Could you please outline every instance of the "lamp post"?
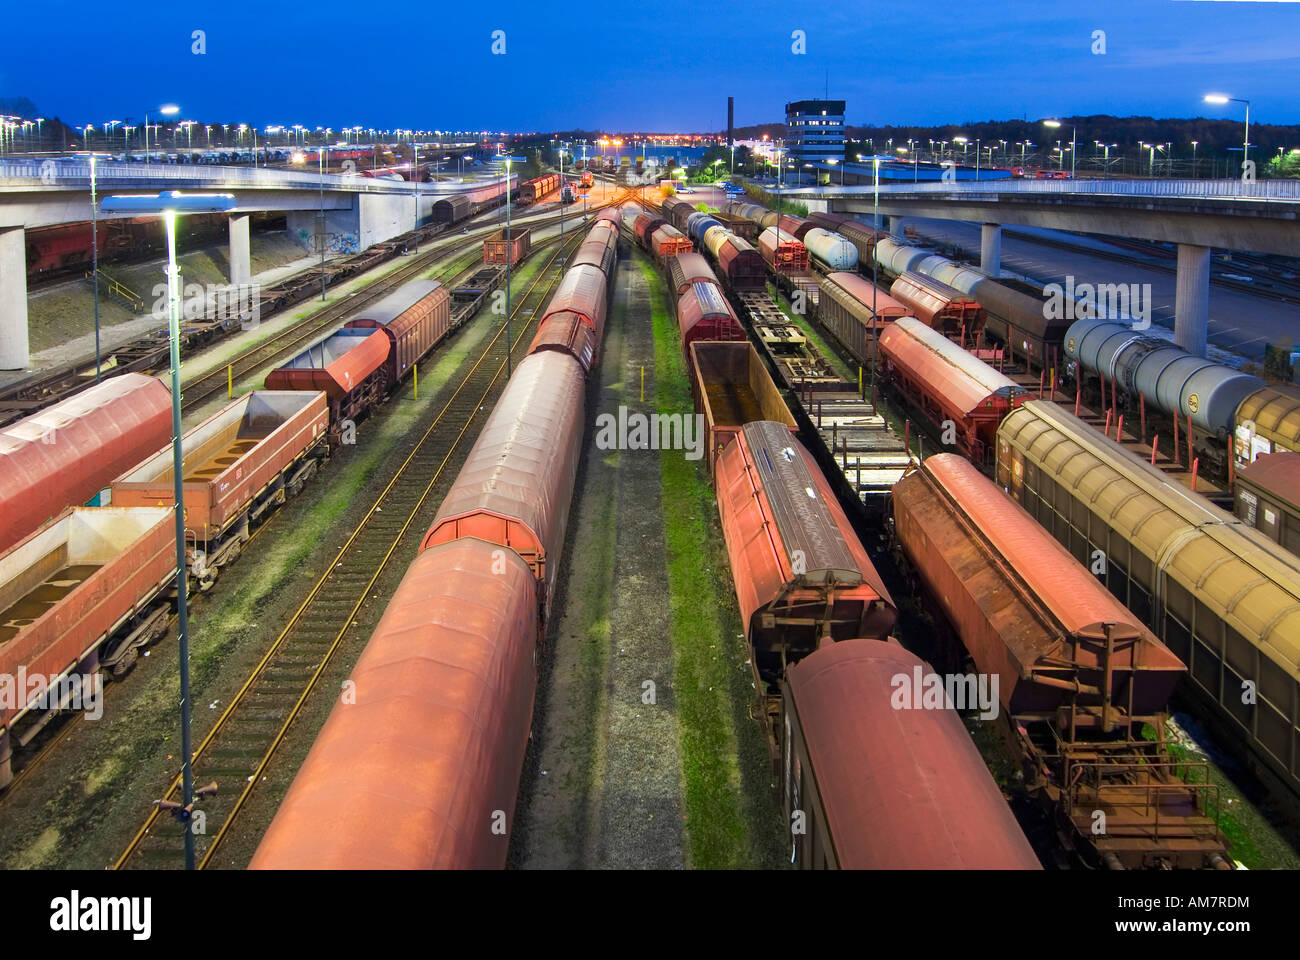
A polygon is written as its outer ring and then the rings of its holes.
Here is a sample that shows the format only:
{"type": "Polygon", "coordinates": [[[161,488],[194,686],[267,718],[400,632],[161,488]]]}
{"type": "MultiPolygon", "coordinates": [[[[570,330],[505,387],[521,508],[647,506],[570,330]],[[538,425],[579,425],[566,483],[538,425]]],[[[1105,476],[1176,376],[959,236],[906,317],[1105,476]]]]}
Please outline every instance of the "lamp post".
{"type": "MultiPolygon", "coordinates": [[[[1072,157],[1071,178],[1075,178],[1076,170],[1077,136],[1077,126],[1072,125],[1071,148],[1072,157]]],[[[1058,120],[1053,119],[1043,120],[1043,125],[1052,128],[1061,128],[1063,124],[1058,120]]],[[[1062,149],[1058,166],[1058,169],[1063,169],[1063,151],[1062,149]]]]}
{"type": "Polygon", "coordinates": [[[506,199],[506,267],[506,319],[505,323],[506,339],[506,360],[507,378],[511,375],[512,370],[511,357],[511,333],[510,329],[511,311],[511,258],[509,253],[511,242],[511,222],[510,205],[511,183],[511,163],[516,162],[525,162],[527,158],[523,156],[512,156],[507,154],[496,157],[506,163],[505,195],[506,199]]]}
{"type": "MultiPolygon", "coordinates": [[[[877,361],[877,348],[879,333],[879,325],[877,307],[878,260],[873,247],[873,259],[872,324],[872,360],[871,381],[874,387],[876,381],[877,361]]],[[[873,213],[873,229],[879,231],[879,216],[878,212],[879,196],[879,156],[873,156],[874,180],[873,213]]]]}
{"type": "Polygon", "coordinates": [[[415,202],[414,232],[416,230],[415,241],[416,247],[414,252],[418,253],[418,233],[420,218],[420,178],[418,162],[418,143],[412,146],[414,150],[413,157],[412,177],[416,183],[415,202]]]}
{"type": "MultiPolygon", "coordinates": [[[[148,114],[147,110],[145,114],[144,131],[144,159],[147,164],[149,158],[149,150],[148,137],[149,123],[148,114]]],[[[166,116],[171,116],[176,115],[179,111],[179,107],[174,104],[165,104],[158,108],[158,112],[166,116]]]]}
{"type": "Polygon", "coordinates": [[[1250,109],[1250,100],[1230,97],[1220,94],[1209,94],[1204,97],[1204,102],[1222,105],[1231,102],[1245,103],[1245,127],[1243,145],[1243,170],[1249,161],[1248,155],[1249,141],[1250,109]]]}
{"type": "MultiPolygon", "coordinates": [[[[188,645],[188,584],[185,530],[179,341],[180,291],[179,273],[176,260],[175,223],[178,214],[230,212],[237,204],[232,194],[182,194],[176,191],[165,191],[156,195],[114,196],[106,197],[101,204],[103,211],[136,214],[162,214],[166,229],[168,256],[167,280],[168,292],[172,415],[173,487],[176,540],[176,581],[178,612],[178,641],[180,668],[181,736],[183,809],[189,811],[194,801],[191,738],[188,645]]],[[[186,870],[193,870],[195,863],[194,835],[187,818],[184,822],[186,870]]]]}

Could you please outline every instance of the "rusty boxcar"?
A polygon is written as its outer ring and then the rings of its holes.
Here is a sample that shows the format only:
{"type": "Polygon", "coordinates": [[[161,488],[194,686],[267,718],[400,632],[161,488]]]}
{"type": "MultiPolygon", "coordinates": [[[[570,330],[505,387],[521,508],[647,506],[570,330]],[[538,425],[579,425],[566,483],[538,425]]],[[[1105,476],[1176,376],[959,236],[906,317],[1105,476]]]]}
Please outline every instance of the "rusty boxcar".
{"type": "Polygon", "coordinates": [[[754,651],[751,662],[760,698],[766,698],[770,712],[785,666],[816,650],[822,638],[885,638],[894,626],[897,609],[816,462],[783,422],[753,421],[743,425],[734,441],[724,446],[716,460],[715,477],[718,506],[746,638],[754,651]]]}
{"type": "Polygon", "coordinates": [[[531,241],[531,232],[528,228],[512,229],[509,242],[506,238],[506,230],[502,228],[485,238],[483,244],[483,263],[508,263],[516,266],[529,254],[531,241]]]}
{"type": "Polygon", "coordinates": [[[108,379],[0,431],[0,552],[8,548],[67,507],[86,503],[122,472],[168,443],[171,437],[171,399],[169,390],[156,378],[134,372],[108,379]]]}
{"type": "Polygon", "coordinates": [[[714,473],[717,458],[722,449],[733,440],[746,423],[759,420],[784,423],[793,434],[797,432],[798,426],[756,349],[748,341],[714,341],[700,340],[689,344],[691,380],[696,411],[704,416],[707,433],[709,472],[714,473]]]}
{"type": "Polygon", "coordinates": [[[347,322],[344,329],[381,330],[387,339],[389,348],[384,365],[384,392],[389,391],[413,370],[414,365],[449,333],[451,319],[450,296],[445,286],[434,280],[422,279],[410,282],[366,308],[347,322]]]}
{"type": "MultiPolygon", "coordinates": [[[[239,398],[182,436],[185,523],[192,541],[205,556],[196,564],[201,588],[209,588],[215,580],[220,567],[236,558],[250,535],[250,526],[275,506],[299,492],[327,454],[328,410],[324,393],[308,391],[254,391],[239,398]]],[[[168,447],[113,481],[111,493],[114,506],[165,506],[174,503],[172,450],[168,447]]]]}
{"type": "Polygon", "coordinates": [[[1226,866],[1226,844],[1214,821],[1216,795],[1206,783],[1186,784],[1169,750],[1165,729],[1169,699],[1187,671],[1183,663],[1084,566],[968,460],[951,453],[931,456],[897,483],[892,495],[894,536],[908,568],[917,571],[927,602],[955,632],[982,676],[996,678],[1003,731],[1022,759],[1026,786],[1054,821],[1066,849],[1075,851],[1088,865],[1132,868],[1226,866]],[[1095,810],[1106,811],[1106,831],[1093,833],[1095,810]],[[1142,737],[1149,726],[1155,739],[1142,737]]]}
{"type": "Polygon", "coordinates": [[[898,869],[1033,870],[1041,866],[957,713],[951,709],[895,709],[897,679],[931,672],[925,663],[896,643],[859,638],[826,643],[790,668],[782,684],[780,784],[788,824],[802,811],[806,831],[793,834],[792,860],[797,869],[898,869]]]}
{"type": "Polygon", "coordinates": [[[338,446],[344,423],[361,421],[381,401],[386,392],[386,368],[391,348],[391,339],[383,331],[361,328],[344,328],[319,340],[268,374],[264,382],[267,391],[320,391],[325,395],[329,410],[329,433],[331,445],[338,446]]]}
{"type": "Polygon", "coordinates": [[[77,684],[82,696],[92,692],[80,685],[102,668],[116,675],[124,674],[137,659],[138,650],[164,633],[168,622],[167,590],[176,573],[174,514],[169,508],[98,507],[65,509],[54,522],[28,536],[0,557],[0,683],[15,685],[0,707],[0,788],[10,783],[12,746],[26,744],[50,717],[49,710],[61,704],[69,682],[77,684]],[[42,678],[39,691],[23,679],[42,678]]]}

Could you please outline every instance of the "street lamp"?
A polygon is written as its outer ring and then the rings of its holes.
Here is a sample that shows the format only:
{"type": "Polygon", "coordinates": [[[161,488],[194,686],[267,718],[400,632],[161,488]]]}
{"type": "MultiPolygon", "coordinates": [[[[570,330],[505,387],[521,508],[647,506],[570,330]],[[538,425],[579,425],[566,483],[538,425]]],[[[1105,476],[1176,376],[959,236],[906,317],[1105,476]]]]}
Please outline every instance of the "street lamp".
{"type": "Polygon", "coordinates": [[[506,198],[506,278],[505,282],[506,290],[506,319],[505,323],[506,341],[506,359],[507,377],[511,376],[511,334],[510,330],[511,308],[511,257],[509,253],[511,244],[510,193],[511,195],[511,163],[516,162],[525,162],[527,158],[523,156],[513,156],[505,153],[494,158],[499,161],[504,161],[506,165],[505,194],[506,198]]]}
{"type": "MultiPolygon", "coordinates": [[[[140,215],[162,214],[166,229],[168,256],[167,281],[168,292],[172,415],[173,487],[176,540],[176,580],[178,611],[178,635],[180,668],[183,810],[188,811],[194,802],[190,717],[190,693],[188,647],[188,584],[185,531],[179,340],[180,300],[180,281],[176,258],[175,227],[177,214],[226,213],[235,208],[236,200],[232,194],[183,194],[177,191],[165,191],[155,195],[121,195],[105,197],[100,208],[105,212],[140,215]]],[[[193,870],[195,863],[194,835],[189,822],[184,821],[186,870],[193,870]]]]}
{"type": "MultiPolygon", "coordinates": [[[[874,388],[876,382],[878,341],[880,332],[877,308],[878,260],[873,247],[872,264],[873,270],[872,311],[872,360],[871,381],[874,388]]],[[[879,232],[879,172],[880,156],[873,155],[874,190],[873,209],[873,229],[879,232]]]]}
{"type": "Polygon", "coordinates": [[[1234,98],[1219,94],[1209,94],[1204,97],[1204,102],[1223,105],[1232,102],[1245,103],[1245,134],[1243,144],[1243,170],[1248,162],[1250,111],[1250,103],[1249,99],[1234,98]]]}
{"type": "MultiPolygon", "coordinates": [[[[1072,125],[1071,146],[1072,159],[1071,178],[1075,178],[1076,168],[1076,163],[1075,158],[1077,151],[1077,126],[1072,125]]],[[[1043,125],[1052,128],[1062,128],[1060,120],[1050,119],[1043,121],[1043,125]]],[[[1061,153],[1060,164],[1058,168],[1063,169],[1063,150],[1061,153]]]]}
{"type": "MultiPolygon", "coordinates": [[[[148,113],[146,110],[144,125],[144,158],[147,164],[149,157],[148,133],[149,125],[148,113]]],[[[173,116],[179,113],[179,107],[174,104],[164,104],[158,108],[158,112],[165,116],[173,116]]]]}

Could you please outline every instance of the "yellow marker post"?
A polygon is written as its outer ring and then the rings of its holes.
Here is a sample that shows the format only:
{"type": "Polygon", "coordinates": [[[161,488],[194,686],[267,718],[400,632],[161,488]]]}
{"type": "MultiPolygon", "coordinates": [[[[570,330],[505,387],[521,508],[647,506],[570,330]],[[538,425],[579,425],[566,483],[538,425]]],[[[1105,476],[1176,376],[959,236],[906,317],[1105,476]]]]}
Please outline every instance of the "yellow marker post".
{"type": "Polygon", "coordinates": [[[418,401],[418,364],[413,364],[413,371],[414,399],[418,401]]]}
{"type": "Polygon", "coordinates": [[[641,402],[644,402],[644,375],[645,369],[643,364],[641,367],[641,381],[640,394],[641,402]]]}
{"type": "Polygon", "coordinates": [[[863,377],[862,368],[859,364],[858,369],[858,384],[859,392],[860,396],[863,396],[863,377]]]}
{"type": "Polygon", "coordinates": [[[228,364],[228,399],[231,399],[233,395],[233,365],[228,364]]]}

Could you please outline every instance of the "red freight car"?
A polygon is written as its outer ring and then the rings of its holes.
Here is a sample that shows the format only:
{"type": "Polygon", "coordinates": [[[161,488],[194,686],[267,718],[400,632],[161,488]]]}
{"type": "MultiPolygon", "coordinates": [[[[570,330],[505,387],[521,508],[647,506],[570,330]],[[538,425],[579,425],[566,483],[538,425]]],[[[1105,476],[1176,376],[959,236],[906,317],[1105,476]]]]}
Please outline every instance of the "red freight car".
{"type": "Polygon", "coordinates": [[[613,267],[617,257],[617,234],[607,229],[597,229],[593,227],[585,241],[581,244],[570,265],[572,266],[587,265],[595,267],[607,276],[612,276],[613,267]]]}
{"type": "Polygon", "coordinates": [[[794,835],[794,865],[801,869],[898,869],[1033,870],[1041,866],[955,710],[951,709],[894,709],[898,677],[932,673],[924,662],[894,642],[852,639],[825,645],[790,668],[783,689],[781,792],[788,823],[800,811],[806,812],[806,832],[794,835]]]}
{"type": "Polygon", "coordinates": [[[567,526],[567,517],[579,465],[584,428],[585,384],[582,368],[572,356],[549,350],[530,355],[518,365],[425,536],[421,550],[469,536],[511,548],[529,564],[538,580],[538,599],[546,611],[552,598],[567,526]]]}
{"type": "Polygon", "coordinates": [[[410,282],[366,308],[346,324],[344,329],[370,330],[378,329],[386,336],[389,345],[388,354],[384,364],[384,392],[390,390],[449,332],[451,317],[449,292],[442,284],[433,280],[423,279],[410,282]]]}
{"type": "Polygon", "coordinates": [[[1186,671],[1184,664],[1047,531],[971,463],[953,453],[930,457],[896,484],[892,498],[896,541],[924,584],[934,606],[951,625],[982,675],[997,678],[1002,720],[1026,761],[1027,786],[1056,816],[1076,849],[1087,849],[1090,863],[1139,868],[1162,865],[1212,866],[1224,849],[1223,839],[1198,802],[1197,789],[1179,781],[1163,745],[1167,702],[1186,671]],[[1094,810],[1108,810],[1107,830],[1094,833],[1094,810]],[[1144,725],[1156,730],[1156,740],[1143,738],[1144,725]]]}
{"type": "Polygon", "coordinates": [[[693,205],[679,198],[669,197],[662,202],[660,210],[662,216],[678,231],[685,234],[687,229],[687,220],[691,214],[697,212],[693,205]]]}
{"type": "Polygon", "coordinates": [[[675,299],[688,289],[694,283],[699,282],[718,283],[717,278],[702,254],[693,252],[676,255],[668,259],[669,289],[670,295],[675,299]]]}
{"type": "Polygon", "coordinates": [[[526,182],[520,187],[519,196],[520,205],[537,202],[541,200],[550,193],[559,188],[560,184],[560,178],[558,174],[548,174],[526,182]]]}
{"type": "Polygon", "coordinates": [[[975,298],[928,276],[905,270],[890,286],[890,295],[909,310],[910,314],[961,345],[975,344],[984,325],[985,311],[975,298]]]}
{"type": "MultiPolygon", "coordinates": [[[[1,682],[16,685],[25,673],[29,681],[41,677],[53,695],[103,668],[121,676],[136,661],[137,650],[166,632],[169,608],[165,593],[175,574],[175,535],[172,509],[153,507],[130,509],[107,507],[67,509],[51,524],[30,535],[0,557],[0,674],[1,682]]],[[[0,702],[0,787],[10,784],[12,741],[24,744],[50,719],[52,703],[28,683],[0,702]]],[[[94,693],[89,687],[81,686],[82,697],[94,693]]]]}
{"type": "Polygon", "coordinates": [[[689,345],[690,371],[695,410],[704,416],[707,431],[710,474],[714,472],[717,456],[725,446],[733,440],[746,423],[759,420],[784,423],[792,433],[797,432],[798,426],[755,347],[747,341],[696,341],[689,345]]]}
{"type": "Polygon", "coordinates": [[[542,315],[543,320],[561,314],[573,314],[582,318],[594,331],[598,341],[602,337],[608,303],[607,294],[608,285],[605,273],[597,267],[584,264],[572,267],[567,270],[542,315]]]}
{"type": "Polygon", "coordinates": [[[81,505],[95,496],[117,476],[171,440],[171,396],[160,380],[136,372],[110,378],[0,431],[0,552],[6,549],[69,506],[81,505]]]}
{"type": "MultiPolygon", "coordinates": [[[[191,539],[205,554],[198,566],[201,587],[210,587],[220,566],[234,559],[250,536],[250,525],[274,506],[297,493],[325,456],[329,415],[325,395],[317,391],[251,391],[183,435],[185,523],[191,539]]],[[[111,494],[114,506],[152,506],[173,504],[172,450],[168,447],[113,481],[111,494]]]]}
{"type": "Polygon", "coordinates": [[[609,227],[617,238],[621,224],[621,216],[616,208],[610,207],[598,212],[593,219],[593,226],[603,223],[609,227]]]}
{"type": "Polygon", "coordinates": [[[522,767],[530,731],[536,682],[535,657],[540,635],[534,573],[515,553],[479,539],[466,538],[424,550],[411,564],[350,676],[356,692],[355,703],[336,703],[250,863],[252,869],[482,869],[505,866],[522,767]],[[507,829],[500,833],[490,828],[493,811],[503,811],[507,829]]]}
{"type": "Polygon", "coordinates": [[[795,239],[802,242],[804,234],[818,225],[809,220],[796,216],[784,214],[779,216],[778,225],[780,230],[791,235],[795,239]]]}
{"type": "Polygon", "coordinates": [[[904,317],[885,328],[879,341],[884,377],[943,437],[943,443],[955,443],[960,450],[977,463],[990,462],[996,448],[996,432],[1004,416],[1029,394],[1013,381],[915,318],[904,317]]]}
{"type": "Polygon", "coordinates": [[[809,268],[807,248],[791,234],[773,226],[763,231],[759,238],[759,249],[766,264],[774,271],[782,273],[807,273],[809,268]]]}
{"type": "Polygon", "coordinates": [[[391,345],[389,337],[379,330],[344,328],[315,343],[283,365],[268,374],[265,381],[266,390],[301,391],[320,391],[325,394],[329,408],[329,434],[331,445],[338,445],[345,422],[362,420],[384,396],[386,371],[391,345]]]}
{"type": "Polygon", "coordinates": [[[896,620],[895,606],[817,463],[783,422],[755,421],[745,424],[734,441],[724,446],[716,461],[715,480],[719,510],[745,633],[754,653],[751,660],[760,696],[768,698],[768,710],[787,665],[816,650],[822,638],[887,637],[896,620]]]}
{"type": "Polygon", "coordinates": [[[691,343],[702,340],[713,341],[746,340],[744,329],[719,286],[708,282],[696,282],[679,295],[675,307],[683,352],[689,363],[689,347],[691,343]]]}
{"type": "Polygon", "coordinates": [[[636,218],[633,225],[633,232],[641,246],[648,251],[652,249],[651,238],[655,231],[668,222],[662,218],[648,213],[643,213],[636,218]]]}
{"type": "Polygon", "coordinates": [[[765,290],[767,274],[766,267],[762,255],[746,241],[735,235],[728,235],[719,242],[716,253],[719,270],[729,287],[737,293],[765,290]]]}
{"type": "Polygon", "coordinates": [[[679,254],[692,252],[692,242],[676,228],[669,224],[663,224],[651,236],[651,248],[657,260],[662,266],[668,258],[679,254]]]}
{"type": "Polygon", "coordinates": [[[530,249],[531,233],[529,229],[512,229],[509,244],[506,240],[506,232],[504,228],[491,234],[483,242],[483,263],[502,263],[517,264],[526,257],[530,249]]]}

